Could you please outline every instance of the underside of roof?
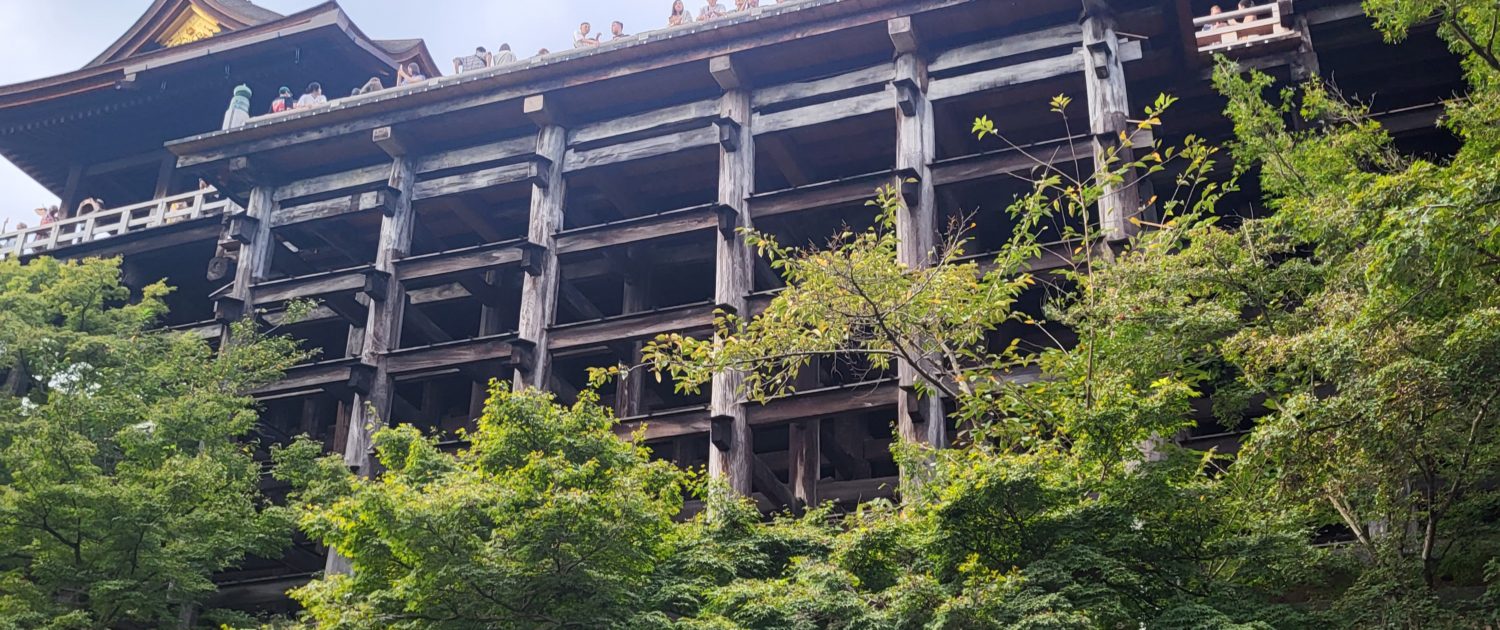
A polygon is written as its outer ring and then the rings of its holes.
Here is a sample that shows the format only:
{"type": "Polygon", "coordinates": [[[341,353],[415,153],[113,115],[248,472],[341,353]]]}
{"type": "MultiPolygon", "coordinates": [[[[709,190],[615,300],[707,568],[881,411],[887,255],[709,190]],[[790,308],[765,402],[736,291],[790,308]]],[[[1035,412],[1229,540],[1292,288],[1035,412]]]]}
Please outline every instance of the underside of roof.
{"type": "Polygon", "coordinates": [[[152,4],[130,29],[85,68],[102,65],[128,58],[137,54],[213,36],[223,32],[231,32],[281,19],[282,15],[255,5],[249,0],[155,0],[152,4]]]}

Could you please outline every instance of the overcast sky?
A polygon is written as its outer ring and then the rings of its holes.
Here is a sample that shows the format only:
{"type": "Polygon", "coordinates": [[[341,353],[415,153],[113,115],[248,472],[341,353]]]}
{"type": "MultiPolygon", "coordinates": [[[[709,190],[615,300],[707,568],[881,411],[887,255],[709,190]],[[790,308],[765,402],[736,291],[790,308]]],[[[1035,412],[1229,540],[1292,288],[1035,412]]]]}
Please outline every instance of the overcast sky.
{"type": "MultiPolygon", "coordinates": [[[[376,39],[424,38],[440,65],[482,44],[491,50],[506,41],[523,57],[544,47],[559,51],[571,46],[571,35],[581,21],[593,22],[595,30],[607,30],[610,20],[622,20],[631,34],[665,26],[672,0],[340,0],[340,4],[365,33],[376,39]]],[[[76,70],[95,57],[135,22],[153,0],[0,0],[0,60],[0,86],[76,70]]],[[[4,159],[0,160],[0,223],[36,222],[31,209],[56,202],[56,197],[38,185],[4,159]]],[[[262,6],[285,15],[317,5],[319,0],[254,0],[262,6]]],[[[689,7],[695,11],[703,0],[690,0],[689,7]]]]}

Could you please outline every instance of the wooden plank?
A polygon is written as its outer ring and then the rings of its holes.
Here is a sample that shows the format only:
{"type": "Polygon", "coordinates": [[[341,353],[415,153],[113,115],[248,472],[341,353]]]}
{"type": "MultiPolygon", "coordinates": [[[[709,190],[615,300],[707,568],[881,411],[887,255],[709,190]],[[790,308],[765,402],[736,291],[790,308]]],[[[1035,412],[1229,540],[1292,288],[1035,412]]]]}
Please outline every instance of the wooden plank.
{"type": "Polygon", "coordinates": [[[557,255],[565,255],[636,242],[641,242],[715,228],[718,223],[711,204],[565,231],[558,234],[556,240],[557,255]]]}
{"type": "Polygon", "coordinates": [[[696,304],[686,306],[661,309],[606,318],[595,321],[553,327],[549,334],[549,348],[555,353],[582,348],[602,346],[617,342],[651,338],[660,334],[705,329],[712,325],[715,306],[711,304],[696,304]]]}
{"type": "Polygon", "coordinates": [[[758,134],[765,134],[779,132],[802,128],[889,110],[894,106],[888,88],[883,91],[863,94],[803,107],[768,113],[754,115],[754,126],[758,134]]]}
{"type": "Polygon", "coordinates": [[[569,132],[569,147],[575,149],[584,149],[604,144],[634,139],[644,135],[660,135],[687,127],[703,127],[718,114],[718,103],[715,98],[672,106],[639,114],[605,120],[580,126],[569,132]]]}
{"type": "MultiPolygon", "coordinates": [[[[1016,64],[967,74],[933,79],[928,92],[929,99],[936,102],[976,93],[1058,77],[1083,71],[1085,62],[1078,52],[1064,55],[1016,64]]],[[[1120,42],[1119,55],[1121,60],[1125,62],[1140,60],[1142,56],[1140,41],[1120,42]]]]}
{"type": "Polygon", "coordinates": [[[645,415],[622,418],[615,428],[616,436],[628,437],[638,432],[642,433],[642,441],[651,441],[682,436],[705,435],[709,430],[709,416],[706,408],[701,406],[663,411],[645,415]]]}
{"type": "Polygon", "coordinates": [[[523,182],[529,177],[531,166],[528,162],[487,168],[418,182],[413,192],[414,200],[423,200],[473,191],[508,184],[523,182]]]}
{"type": "Polygon", "coordinates": [[[406,258],[397,263],[397,274],[403,282],[516,265],[522,261],[522,246],[526,241],[521,239],[506,241],[406,258]]]}
{"type": "Polygon", "coordinates": [[[302,298],[357,292],[364,288],[365,277],[371,266],[352,268],[320,273],[257,284],[252,288],[253,304],[260,305],[277,303],[302,298]]]}
{"type": "MultiPolygon", "coordinates": [[[[723,482],[734,492],[746,496],[751,495],[755,458],[747,410],[740,393],[744,382],[744,375],[734,369],[713,374],[710,395],[710,417],[716,432],[723,431],[723,436],[711,435],[708,468],[710,476],[723,482]]],[[[718,203],[736,212],[741,229],[753,226],[748,200],[754,189],[756,160],[754,129],[757,123],[751,111],[751,94],[743,89],[724,93],[721,103],[723,118],[739,123],[739,140],[736,151],[720,145],[718,203]]],[[[716,234],[716,275],[715,302],[738,312],[745,312],[748,296],[753,290],[755,250],[746,241],[742,232],[718,230],[716,234]]]]}
{"type": "Polygon", "coordinates": [[[713,145],[717,142],[717,132],[714,127],[706,125],[699,128],[588,149],[568,150],[564,173],[573,173],[583,170],[618,163],[645,159],[713,145]]]}
{"type": "Polygon", "coordinates": [[[280,208],[272,218],[272,227],[275,228],[313,221],[327,219],[348,214],[378,209],[386,205],[388,192],[380,191],[369,191],[353,194],[349,197],[340,197],[280,208]]]}
{"type": "Polygon", "coordinates": [[[280,187],[277,191],[275,199],[280,202],[336,196],[349,192],[385,184],[389,175],[390,167],[388,162],[341,172],[295,181],[280,187]]]}
{"type": "Polygon", "coordinates": [[[752,196],[749,205],[752,216],[758,219],[783,214],[864,201],[874,198],[880,188],[890,183],[892,174],[891,170],[872,173],[752,196]]]}
{"type": "Polygon", "coordinates": [[[511,357],[513,344],[516,338],[514,334],[503,334],[398,350],[387,354],[387,371],[394,376],[404,376],[432,370],[447,369],[488,361],[505,361],[511,357]]]}
{"type": "Polygon", "coordinates": [[[821,99],[826,100],[848,92],[871,90],[888,82],[892,74],[893,66],[889,63],[883,63],[827,77],[767,87],[756,90],[752,98],[752,105],[758,111],[776,106],[782,108],[804,102],[821,99]]]}
{"type": "Polygon", "coordinates": [[[1082,39],[1081,28],[1075,22],[1021,34],[1009,34],[996,38],[942,51],[933,56],[928,67],[930,73],[941,76],[952,74],[956,70],[1009,57],[1041,51],[1053,48],[1076,47],[1082,39]]]}
{"type": "Polygon", "coordinates": [[[360,363],[355,359],[338,359],[338,360],[295,366],[285,371],[283,377],[275,383],[252,390],[251,395],[262,398],[272,397],[293,392],[321,390],[348,383],[352,369],[360,363]]]}
{"type": "Polygon", "coordinates": [[[455,169],[471,169],[478,166],[510,161],[520,161],[532,155],[535,148],[535,138],[529,135],[434,153],[416,158],[414,167],[419,177],[455,169]]]}
{"type": "Polygon", "coordinates": [[[751,454],[753,488],[770,498],[778,507],[790,510],[795,510],[797,506],[797,501],[791,490],[783,484],[762,458],[751,454]]]}
{"type": "Polygon", "coordinates": [[[1002,175],[1027,171],[1049,164],[1056,165],[1093,157],[1088,135],[1080,135],[1042,142],[1016,148],[952,158],[935,163],[931,169],[931,176],[936,186],[942,186],[1002,175]]]}
{"type": "Polygon", "coordinates": [[[878,499],[887,499],[897,496],[900,486],[900,479],[896,477],[884,477],[862,480],[820,482],[818,492],[823,501],[849,506],[878,499]]]}
{"type": "Polygon", "coordinates": [[[749,423],[753,426],[771,426],[804,419],[861,413],[882,409],[895,409],[897,402],[898,384],[893,378],[874,382],[852,384],[796,393],[770,401],[763,405],[750,406],[749,423]]]}

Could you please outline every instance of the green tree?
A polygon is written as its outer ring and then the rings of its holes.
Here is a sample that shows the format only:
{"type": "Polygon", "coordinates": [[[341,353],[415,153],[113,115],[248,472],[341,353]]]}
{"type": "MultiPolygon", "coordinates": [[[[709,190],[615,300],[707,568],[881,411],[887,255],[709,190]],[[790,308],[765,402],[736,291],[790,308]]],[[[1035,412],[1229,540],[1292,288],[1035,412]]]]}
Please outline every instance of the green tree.
{"type": "Polygon", "coordinates": [[[574,407],[561,408],[543,393],[515,394],[497,383],[466,449],[449,454],[409,425],[380,431],[374,445],[384,472],[378,480],[354,476],[338,457],[319,457],[320,445],[304,440],[278,453],[278,474],[299,488],[294,497],[304,530],[350,560],[354,574],[327,576],[293,593],[319,628],[603,628],[641,608],[649,577],[662,560],[674,517],[681,511],[684,475],[669,463],[650,461],[647,450],[615,437],[613,417],[587,393],[574,407]]]}
{"type": "Polygon", "coordinates": [[[288,542],[292,523],[289,512],[268,506],[258,490],[262,473],[244,440],[258,418],[248,390],[273,380],[299,356],[289,342],[256,337],[247,327],[222,354],[199,339],[149,331],[165,311],[163,284],[146,287],[136,301],[119,281],[118,261],[62,262],[42,258],[26,264],[0,261],[0,359],[6,388],[0,398],[0,628],[116,628],[176,626],[215,590],[210,575],[233,566],[249,553],[275,554],[288,542]]]}

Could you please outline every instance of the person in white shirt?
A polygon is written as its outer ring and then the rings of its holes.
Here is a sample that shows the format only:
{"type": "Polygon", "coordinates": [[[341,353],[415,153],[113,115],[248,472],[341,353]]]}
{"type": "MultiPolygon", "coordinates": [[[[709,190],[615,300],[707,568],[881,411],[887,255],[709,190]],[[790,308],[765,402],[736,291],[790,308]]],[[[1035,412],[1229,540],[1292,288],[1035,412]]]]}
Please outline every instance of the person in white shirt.
{"type": "Polygon", "coordinates": [[[294,109],[305,109],[325,105],[327,101],[319,82],[312,82],[308,86],[305,92],[294,105],[294,109]]]}
{"type": "Polygon", "coordinates": [[[600,34],[594,34],[591,38],[589,34],[591,30],[591,26],[589,22],[582,22],[578,30],[574,35],[574,48],[594,47],[599,45],[599,40],[600,34]]]}
{"type": "Polygon", "coordinates": [[[699,22],[703,22],[724,17],[728,12],[723,5],[718,4],[718,0],[707,0],[707,5],[700,10],[697,20],[699,22]]]}
{"type": "Polygon", "coordinates": [[[498,52],[493,56],[493,65],[497,66],[505,64],[513,63],[517,61],[517,57],[508,43],[502,43],[499,48],[498,52]]]}

